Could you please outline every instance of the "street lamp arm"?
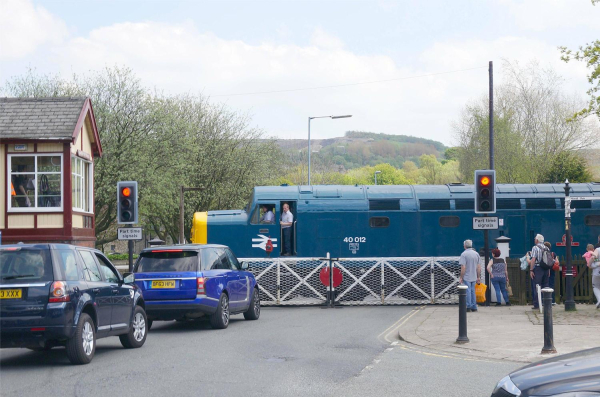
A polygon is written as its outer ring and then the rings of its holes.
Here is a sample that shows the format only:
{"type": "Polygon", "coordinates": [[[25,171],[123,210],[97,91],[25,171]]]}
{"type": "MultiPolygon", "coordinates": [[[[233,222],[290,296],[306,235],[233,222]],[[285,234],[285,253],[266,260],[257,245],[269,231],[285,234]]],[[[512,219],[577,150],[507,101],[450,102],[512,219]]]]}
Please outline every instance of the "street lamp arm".
{"type": "Polygon", "coordinates": [[[337,119],[342,118],[348,118],[353,116],[351,115],[338,115],[336,116],[331,115],[327,116],[309,116],[308,119],[308,184],[310,187],[311,183],[311,149],[310,145],[311,141],[310,134],[310,122],[312,119],[325,118],[337,119]]]}

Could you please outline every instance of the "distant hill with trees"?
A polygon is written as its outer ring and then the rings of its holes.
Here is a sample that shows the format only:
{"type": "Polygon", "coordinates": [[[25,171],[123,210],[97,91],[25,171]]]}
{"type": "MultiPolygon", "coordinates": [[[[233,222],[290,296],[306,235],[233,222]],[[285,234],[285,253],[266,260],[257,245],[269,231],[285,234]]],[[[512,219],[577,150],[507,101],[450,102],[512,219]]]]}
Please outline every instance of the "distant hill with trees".
{"type": "MultiPolygon", "coordinates": [[[[359,131],[349,131],[342,137],[323,139],[311,139],[311,146],[313,162],[325,162],[336,164],[341,171],[385,163],[389,164],[397,168],[401,168],[406,160],[418,164],[422,155],[433,155],[437,158],[442,159],[447,148],[443,143],[428,139],[404,135],[396,135],[359,131]]],[[[278,139],[277,143],[283,151],[293,156],[305,157],[308,149],[308,141],[301,139],[278,139]]]]}

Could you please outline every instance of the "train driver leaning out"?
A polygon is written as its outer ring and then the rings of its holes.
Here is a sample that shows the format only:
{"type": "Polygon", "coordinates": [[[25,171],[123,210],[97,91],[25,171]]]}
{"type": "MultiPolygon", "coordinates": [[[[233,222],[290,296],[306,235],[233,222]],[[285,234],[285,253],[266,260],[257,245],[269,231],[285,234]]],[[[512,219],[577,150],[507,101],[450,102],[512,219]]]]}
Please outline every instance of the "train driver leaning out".
{"type": "Polygon", "coordinates": [[[273,224],[275,220],[275,217],[273,212],[268,206],[264,205],[260,208],[262,209],[262,214],[260,218],[260,223],[263,224],[273,224]]]}
{"type": "Polygon", "coordinates": [[[289,204],[286,202],[283,206],[283,210],[280,221],[281,221],[282,235],[283,245],[281,251],[282,256],[291,256],[291,227],[293,223],[293,214],[289,210],[289,204]]]}

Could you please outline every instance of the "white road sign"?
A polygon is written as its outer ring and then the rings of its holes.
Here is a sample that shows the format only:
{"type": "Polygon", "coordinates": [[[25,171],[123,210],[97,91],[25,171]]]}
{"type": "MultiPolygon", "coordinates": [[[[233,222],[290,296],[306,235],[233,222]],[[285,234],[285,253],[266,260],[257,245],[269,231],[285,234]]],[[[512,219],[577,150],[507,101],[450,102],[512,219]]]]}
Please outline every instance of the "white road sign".
{"type": "Polygon", "coordinates": [[[142,240],[142,228],[118,228],[118,240],[142,240]]]}
{"type": "Polygon", "coordinates": [[[473,220],[473,229],[475,230],[498,229],[498,217],[474,217],[473,220]]]}

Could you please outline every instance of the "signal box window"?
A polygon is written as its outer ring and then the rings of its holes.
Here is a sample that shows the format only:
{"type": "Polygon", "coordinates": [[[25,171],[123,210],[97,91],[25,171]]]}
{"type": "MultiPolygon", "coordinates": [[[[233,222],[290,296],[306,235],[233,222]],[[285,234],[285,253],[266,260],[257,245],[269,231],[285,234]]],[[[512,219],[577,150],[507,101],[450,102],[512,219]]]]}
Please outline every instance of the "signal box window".
{"type": "Polygon", "coordinates": [[[71,157],[72,181],[72,197],[73,209],[76,210],[86,212],[91,212],[91,196],[90,192],[91,170],[91,163],[75,156],[71,157]]]}
{"type": "Polygon", "coordinates": [[[275,224],[275,204],[267,204],[261,203],[256,206],[252,217],[251,224],[275,224]]]}
{"type": "Polygon", "coordinates": [[[387,217],[371,217],[370,220],[370,227],[373,228],[385,228],[389,227],[390,223],[390,219],[387,217]]]}
{"type": "Polygon", "coordinates": [[[39,212],[58,211],[62,210],[62,154],[56,154],[40,155],[36,154],[26,155],[8,155],[8,165],[10,181],[9,191],[8,210],[14,212],[35,211],[39,212]]]}

